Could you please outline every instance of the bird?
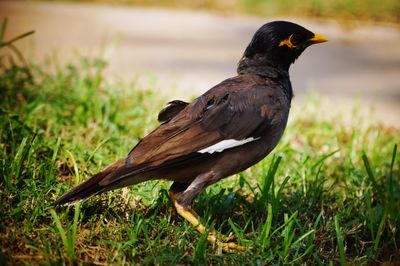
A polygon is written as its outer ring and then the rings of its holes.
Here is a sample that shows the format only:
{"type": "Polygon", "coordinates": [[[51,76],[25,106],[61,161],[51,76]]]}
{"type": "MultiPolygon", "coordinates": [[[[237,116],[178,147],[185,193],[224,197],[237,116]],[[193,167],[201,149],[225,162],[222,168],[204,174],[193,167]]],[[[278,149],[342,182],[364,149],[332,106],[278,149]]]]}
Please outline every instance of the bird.
{"type": "Polygon", "coordinates": [[[323,35],[316,34],[297,24],[287,21],[272,21],[261,26],[255,33],[238,63],[237,75],[224,80],[190,102],[175,100],[168,103],[158,114],[159,125],[151,132],[137,143],[125,158],[120,159],[66,193],[55,201],[55,205],[64,205],[83,200],[95,195],[120,188],[137,184],[148,180],[163,179],[173,181],[169,191],[170,198],[178,214],[188,221],[201,233],[208,233],[207,240],[227,251],[247,249],[236,243],[220,239],[214,230],[208,230],[192,207],[193,199],[208,187],[224,178],[243,171],[263,159],[275,148],[283,134],[287,124],[293,91],[289,75],[289,68],[308,46],[328,41],[323,35]]]}

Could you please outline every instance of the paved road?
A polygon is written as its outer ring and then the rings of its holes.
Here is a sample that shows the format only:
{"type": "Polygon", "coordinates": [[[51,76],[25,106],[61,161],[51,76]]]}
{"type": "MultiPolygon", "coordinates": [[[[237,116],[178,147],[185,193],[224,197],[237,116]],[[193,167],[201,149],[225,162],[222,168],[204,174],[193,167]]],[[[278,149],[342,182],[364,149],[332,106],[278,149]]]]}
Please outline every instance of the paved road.
{"type": "MultiPolygon", "coordinates": [[[[262,24],[275,18],[224,17],[206,13],[98,5],[27,2],[0,2],[0,17],[9,17],[9,28],[6,36],[11,37],[32,29],[36,29],[36,34],[31,38],[20,43],[23,50],[39,62],[55,54],[63,61],[76,57],[76,53],[90,56],[104,55],[109,62],[108,75],[116,79],[131,80],[137,77],[141,82],[148,83],[164,94],[188,100],[188,94],[195,95],[206,90],[223,79],[234,75],[237,62],[255,30],[262,24]]],[[[301,100],[308,89],[313,89],[323,96],[329,110],[342,108],[342,103],[348,103],[358,99],[376,107],[375,111],[379,120],[400,128],[400,29],[392,26],[360,25],[352,29],[346,29],[331,21],[320,21],[300,19],[290,19],[299,23],[316,32],[326,35],[330,41],[326,44],[313,46],[305,52],[291,69],[291,75],[297,101],[301,100]]]]}

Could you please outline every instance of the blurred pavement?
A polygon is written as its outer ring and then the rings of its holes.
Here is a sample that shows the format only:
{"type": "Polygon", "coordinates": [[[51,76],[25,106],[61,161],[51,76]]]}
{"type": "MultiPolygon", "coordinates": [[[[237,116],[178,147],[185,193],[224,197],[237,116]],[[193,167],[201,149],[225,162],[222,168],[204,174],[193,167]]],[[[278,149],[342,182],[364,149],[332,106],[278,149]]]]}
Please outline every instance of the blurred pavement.
{"type": "MultiPolygon", "coordinates": [[[[8,17],[9,21],[5,40],[33,29],[37,33],[18,44],[28,57],[40,62],[56,57],[62,62],[78,58],[76,54],[88,56],[105,56],[108,63],[107,74],[110,79],[127,81],[138,80],[158,90],[169,99],[178,97],[187,100],[203,92],[227,77],[235,75],[236,65],[253,34],[263,23],[280,18],[226,17],[200,12],[196,12],[100,5],[18,1],[8,2],[0,1],[0,18],[8,17]]],[[[333,21],[319,21],[306,19],[290,18],[291,21],[296,22],[315,32],[323,34],[329,39],[328,43],[313,46],[307,49],[291,69],[291,77],[296,97],[293,105],[302,100],[310,88],[323,97],[327,113],[347,108],[356,100],[374,108],[377,119],[385,124],[400,127],[400,27],[388,26],[364,25],[350,29],[345,29],[333,21]]]]}

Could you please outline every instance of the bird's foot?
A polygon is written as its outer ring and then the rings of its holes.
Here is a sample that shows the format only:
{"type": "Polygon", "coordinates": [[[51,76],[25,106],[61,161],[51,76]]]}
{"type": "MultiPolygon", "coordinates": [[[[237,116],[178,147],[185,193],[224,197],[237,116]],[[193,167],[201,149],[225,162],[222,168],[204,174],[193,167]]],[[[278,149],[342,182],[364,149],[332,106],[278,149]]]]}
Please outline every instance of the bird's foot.
{"type": "Polygon", "coordinates": [[[224,240],[218,237],[215,230],[213,230],[213,232],[208,235],[207,240],[214,245],[222,249],[223,253],[224,252],[243,251],[250,250],[254,247],[251,246],[243,246],[236,243],[237,238],[234,236],[230,236],[228,237],[224,240]]]}
{"type": "Polygon", "coordinates": [[[220,238],[217,234],[216,230],[214,228],[209,234],[206,229],[206,228],[199,220],[199,216],[194,210],[189,207],[185,207],[178,203],[174,194],[170,190],[170,196],[173,203],[179,215],[192,224],[200,233],[204,234],[208,234],[207,239],[210,243],[222,249],[223,252],[231,252],[236,250],[241,251],[245,251],[253,248],[250,246],[243,246],[231,241],[236,241],[236,237],[230,236],[224,240],[220,238]]]}

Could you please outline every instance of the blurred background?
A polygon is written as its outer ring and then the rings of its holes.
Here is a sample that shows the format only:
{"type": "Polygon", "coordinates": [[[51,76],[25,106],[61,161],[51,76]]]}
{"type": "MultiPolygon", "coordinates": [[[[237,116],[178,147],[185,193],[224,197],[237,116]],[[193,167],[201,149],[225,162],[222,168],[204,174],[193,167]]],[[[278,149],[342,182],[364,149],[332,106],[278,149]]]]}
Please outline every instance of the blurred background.
{"type": "Polygon", "coordinates": [[[400,0],[345,0],[333,1],[313,0],[291,1],[231,0],[212,1],[116,0],[71,1],[0,1],[0,18],[8,17],[8,24],[4,39],[9,39],[30,30],[35,30],[35,34],[20,41],[16,44],[30,62],[51,65],[63,64],[84,56],[104,58],[107,63],[107,78],[113,82],[137,82],[143,88],[155,90],[168,100],[176,99],[190,100],[224,79],[235,75],[237,63],[255,31],[266,22],[279,19],[288,20],[301,24],[312,31],[325,35],[330,42],[309,48],[292,67],[290,73],[295,93],[294,108],[311,95],[316,95],[324,114],[343,113],[351,117],[351,110],[357,108],[368,118],[389,126],[400,128],[400,0]]]}

